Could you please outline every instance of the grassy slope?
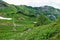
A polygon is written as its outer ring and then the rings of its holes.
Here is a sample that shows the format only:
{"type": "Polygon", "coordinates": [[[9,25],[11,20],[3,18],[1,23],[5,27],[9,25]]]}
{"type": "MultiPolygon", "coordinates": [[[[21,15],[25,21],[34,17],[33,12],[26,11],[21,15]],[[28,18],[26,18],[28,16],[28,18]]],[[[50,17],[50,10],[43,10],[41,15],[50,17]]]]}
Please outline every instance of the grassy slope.
{"type": "MultiPolygon", "coordinates": [[[[24,24],[20,26],[18,26],[16,27],[17,31],[13,31],[13,26],[4,25],[0,25],[0,40],[60,40],[60,26],[57,22],[56,24],[58,25],[54,25],[54,23],[47,25],[40,26],[38,27],[34,27],[34,25],[30,23],[29,24],[25,24],[24,26],[24,24]]],[[[10,21],[9,21],[10,23],[12,22],[10,21]]],[[[6,20],[5,21],[6,23],[6,20]]]]}
{"type": "Polygon", "coordinates": [[[53,22],[52,24],[50,24],[37,27],[34,27],[34,26],[33,22],[36,21],[35,19],[28,17],[22,14],[16,14],[12,16],[11,15],[12,19],[14,16],[15,24],[16,24],[20,25],[16,27],[17,31],[14,31],[13,28],[14,27],[13,24],[13,20],[8,21],[6,20],[0,20],[0,40],[60,40],[59,38],[60,38],[59,34],[60,36],[60,27],[59,23],[55,23],[59,25],[54,26],[53,22]]]}
{"type": "MultiPolygon", "coordinates": [[[[13,24],[13,20],[9,21],[5,20],[0,20],[0,40],[60,40],[60,24],[59,26],[60,23],[55,23],[58,25],[54,25],[54,23],[50,24],[37,27],[34,27],[34,26],[33,22],[36,21],[35,19],[25,16],[21,14],[12,15],[11,13],[16,13],[16,10],[18,10],[14,7],[10,5],[9,6],[7,9],[10,11],[7,11],[5,7],[5,9],[2,8],[2,11],[0,8],[0,13],[1,11],[0,15],[7,17],[9,17],[13,18],[14,16],[15,24],[16,24],[20,25],[16,27],[17,31],[14,31],[13,28],[14,27],[13,24]],[[3,14],[4,12],[4,16],[3,14]],[[11,8],[11,9],[10,10],[10,8],[11,8]],[[13,9],[13,10],[12,11],[12,9],[13,9]],[[3,12],[3,13],[2,14],[2,12],[3,12]],[[6,12],[6,13],[5,14],[5,12],[6,12]],[[33,20],[33,21],[32,22],[32,20],[33,20]]],[[[24,9],[23,8],[23,10],[24,10],[24,9]]]]}
{"type": "Polygon", "coordinates": [[[60,26],[58,22],[57,24],[59,25],[54,26],[54,24],[53,23],[48,25],[38,26],[40,27],[34,27],[34,26],[33,22],[36,21],[36,20],[32,18],[30,19],[31,18],[24,15],[20,14],[15,14],[17,15],[11,16],[13,18],[14,16],[15,24],[16,24],[20,25],[16,27],[17,31],[14,31],[13,28],[14,27],[12,22],[14,21],[12,20],[9,21],[5,20],[0,20],[0,40],[60,40],[59,37],[60,39],[60,26]],[[33,21],[32,22],[32,20],[33,20],[33,21]]]}

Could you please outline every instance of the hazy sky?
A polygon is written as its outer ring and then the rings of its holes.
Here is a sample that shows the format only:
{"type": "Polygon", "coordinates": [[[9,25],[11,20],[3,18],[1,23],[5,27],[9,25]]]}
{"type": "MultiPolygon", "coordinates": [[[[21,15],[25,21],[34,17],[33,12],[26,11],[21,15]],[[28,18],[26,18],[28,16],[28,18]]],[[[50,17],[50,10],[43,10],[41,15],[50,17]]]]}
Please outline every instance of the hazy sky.
{"type": "Polygon", "coordinates": [[[26,5],[36,7],[47,5],[52,6],[56,8],[60,8],[60,0],[3,0],[6,2],[10,4],[21,5],[26,5]]]}

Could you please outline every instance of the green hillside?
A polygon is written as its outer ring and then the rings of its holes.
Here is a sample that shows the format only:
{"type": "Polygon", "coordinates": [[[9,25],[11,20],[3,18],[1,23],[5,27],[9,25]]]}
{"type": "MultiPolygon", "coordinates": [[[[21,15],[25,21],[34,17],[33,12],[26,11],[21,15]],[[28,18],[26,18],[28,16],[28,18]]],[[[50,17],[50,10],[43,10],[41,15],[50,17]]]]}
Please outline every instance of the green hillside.
{"type": "Polygon", "coordinates": [[[0,18],[0,40],[60,40],[60,13],[59,15],[60,11],[60,10],[56,8],[49,6],[38,7],[34,7],[23,5],[15,5],[9,4],[1,0],[0,1],[0,17],[6,18],[13,18],[10,20],[2,19],[0,18]]]}

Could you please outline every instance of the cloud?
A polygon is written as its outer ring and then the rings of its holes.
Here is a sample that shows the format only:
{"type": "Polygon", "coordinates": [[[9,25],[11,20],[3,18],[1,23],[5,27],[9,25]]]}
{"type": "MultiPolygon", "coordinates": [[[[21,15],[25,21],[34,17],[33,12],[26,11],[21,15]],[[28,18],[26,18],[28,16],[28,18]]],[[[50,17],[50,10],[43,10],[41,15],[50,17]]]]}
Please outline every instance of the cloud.
{"type": "Polygon", "coordinates": [[[60,8],[60,0],[3,0],[6,2],[10,4],[20,5],[24,5],[33,6],[39,6],[37,7],[47,5],[52,6],[56,8],[60,8]]]}

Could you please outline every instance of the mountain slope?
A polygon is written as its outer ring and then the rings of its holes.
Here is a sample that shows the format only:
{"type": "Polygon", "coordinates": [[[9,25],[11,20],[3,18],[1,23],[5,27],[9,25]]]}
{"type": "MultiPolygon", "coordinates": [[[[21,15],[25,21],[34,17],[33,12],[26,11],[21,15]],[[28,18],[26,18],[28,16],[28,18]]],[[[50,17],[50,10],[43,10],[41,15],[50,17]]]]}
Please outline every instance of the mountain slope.
{"type": "Polygon", "coordinates": [[[35,15],[37,17],[42,13],[48,17],[52,20],[57,18],[57,16],[60,12],[59,9],[57,9],[53,7],[49,6],[38,7],[34,7],[23,5],[19,5],[21,6],[16,6],[18,10],[18,12],[23,13],[21,14],[29,15],[34,17],[35,15]]]}
{"type": "Polygon", "coordinates": [[[0,15],[2,16],[8,17],[7,16],[12,14],[10,13],[16,13],[17,11],[17,10],[14,5],[11,5],[3,1],[0,1],[0,15]],[[3,14],[4,15],[2,15],[2,14],[3,14]]]}
{"type": "Polygon", "coordinates": [[[0,1],[0,16],[2,16],[6,18],[7,17],[12,18],[12,20],[6,20],[0,19],[0,40],[60,40],[60,17],[57,16],[59,15],[60,16],[59,12],[60,14],[60,10],[50,6],[37,7],[33,7],[24,5],[18,5],[20,6],[9,4],[3,1],[0,1]],[[51,20],[50,21],[50,19],[51,19],[51,20]],[[52,21],[53,20],[55,21],[52,21]],[[36,27],[36,25],[37,25],[37,26],[36,27]]]}
{"type": "Polygon", "coordinates": [[[7,3],[3,1],[1,1],[0,4],[0,12],[3,13],[6,13],[6,15],[4,14],[5,16],[8,15],[12,15],[12,13],[21,13],[27,16],[33,17],[37,17],[42,13],[50,18],[52,19],[50,20],[56,19],[58,14],[59,14],[60,11],[58,11],[60,10],[53,7],[49,6],[38,7],[34,7],[23,5],[17,5],[19,6],[15,5],[12,5],[7,3]],[[2,6],[2,7],[1,8],[1,6],[2,6]]]}

